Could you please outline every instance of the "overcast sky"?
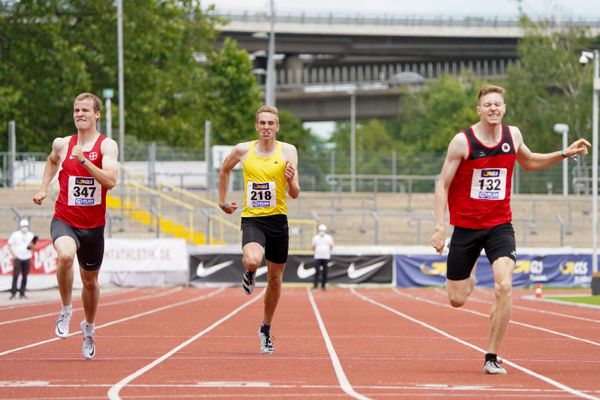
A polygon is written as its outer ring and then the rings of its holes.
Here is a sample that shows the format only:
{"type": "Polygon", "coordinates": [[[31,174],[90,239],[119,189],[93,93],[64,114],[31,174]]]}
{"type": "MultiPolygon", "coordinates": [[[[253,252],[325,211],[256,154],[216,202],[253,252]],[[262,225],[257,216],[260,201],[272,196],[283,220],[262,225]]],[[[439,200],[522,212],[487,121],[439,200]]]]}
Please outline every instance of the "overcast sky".
{"type": "MultiPolygon", "coordinates": [[[[304,11],[308,13],[313,12],[328,12],[378,14],[385,13],[407,15],[437,16],[441,15],[454,16],[487,16],[508,17],[517,16],[520,2],[524,12],[531,17],[541,17],[556,16],[566,19],[572,18],[579,19],[600,18],[600,0],[521,0],[499,0],[493,1],[471,0],[333,0],[326,1],[320,0],[275,0],[275,10],[282,12],[304,11]]],[[[214,4],[220,9],[229,10],[269,10],[270,0],[202,0],[203,5],[214,4]]]]}

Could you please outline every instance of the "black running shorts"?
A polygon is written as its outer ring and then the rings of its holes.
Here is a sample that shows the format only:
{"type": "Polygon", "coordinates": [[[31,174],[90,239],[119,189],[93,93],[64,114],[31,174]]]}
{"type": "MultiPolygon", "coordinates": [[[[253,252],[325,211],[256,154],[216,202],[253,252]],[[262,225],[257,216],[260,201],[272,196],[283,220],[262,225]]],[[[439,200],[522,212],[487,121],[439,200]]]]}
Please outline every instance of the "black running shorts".
{"type": "Polygon", "coordinates": [[[68,236],[73,238],[77,246],[77,256],[80,267],[88,271],[96,271],[100,269],[103,260],[104,248],[104,226],[88,229],[75,228],[57,219],[53,219],[51,223],[51,237],[53,242],[63,236],[68,236]]]}
{"type": "Polygon", "coordinates": [[[516,245],[514,229],[511,223],[506,223],[487,229],[481,230],[477,230],[455,227],[451,239],[447,262],[447,280],[463,280],[468,278],[480,254],[482,249],[485,249],[486,256],[491,264],[500,257],[508,257],[516,262],[516,245]]]}
{"type": "Polygon", "coordinates": [[[287,262],[289,243],[289,234],[287,216],[282,214],[277,215],[261,217],[242,217],[241,221],[242,237],[242,247],[248,243],[255,242],[260,244],[265,250],[265,260],[278,264],[283,264],[287,262]]]}

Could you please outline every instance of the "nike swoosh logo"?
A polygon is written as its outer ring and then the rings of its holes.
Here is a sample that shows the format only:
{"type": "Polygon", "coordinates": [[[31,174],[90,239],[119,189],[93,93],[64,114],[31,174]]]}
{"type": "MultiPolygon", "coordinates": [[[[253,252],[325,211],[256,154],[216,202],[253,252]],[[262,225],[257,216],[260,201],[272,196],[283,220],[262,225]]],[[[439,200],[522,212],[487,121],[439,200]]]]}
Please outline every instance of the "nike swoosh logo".
{"type": "Polygon", "coordinates": [[[347,274],[350,279],[357,279],[372,271],[381,268],[384,264],[385,266],[386,261],[382,261],[372,265],[363,267],[359,269],[356,269],[354,263],[351,263],[348,269],[347,274]]]}
{"type": "Polygon", "coordinates": [[[301,279],[305,279],[315,274],[315,269],[314,267],[310,268],[305,268],[305,263],[301,262],[297,270],[297,276],[301,279]]]}
{"type": "Polygon", "coordinates": [[[222,269],[227,267],[234,263],[233,262],[232,260],[221,263],[208,267],[204,267],[203,262],[199,263],[196,269],[196,275],[199,277],[206,277],[215,273],[222,269]]]}

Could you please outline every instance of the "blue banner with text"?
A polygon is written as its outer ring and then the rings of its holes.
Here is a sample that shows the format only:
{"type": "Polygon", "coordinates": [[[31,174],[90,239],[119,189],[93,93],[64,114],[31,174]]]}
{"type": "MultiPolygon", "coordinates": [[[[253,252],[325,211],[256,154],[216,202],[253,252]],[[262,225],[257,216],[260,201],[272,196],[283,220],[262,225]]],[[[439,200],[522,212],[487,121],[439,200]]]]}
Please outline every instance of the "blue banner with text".
{"type": "MultiPolygon", "coordinates": [[[[590,287],[592,278],[592,256],[588,254],[560,254],[544,255],[524,254],[518,256],[513,278],[513,286],[527,286],[539,283],[547,286],[564,287],[590,287]]],[[[441,286],[445,284],[446,266],[447,257],[438,255],[395,255],[396,271],[396,287],[441,286]]],[[[486,256],[482,255],[478,259],[476,266],[476,277],[478,286],[493,287],[494,283],[493,272],[486,256]]]]}

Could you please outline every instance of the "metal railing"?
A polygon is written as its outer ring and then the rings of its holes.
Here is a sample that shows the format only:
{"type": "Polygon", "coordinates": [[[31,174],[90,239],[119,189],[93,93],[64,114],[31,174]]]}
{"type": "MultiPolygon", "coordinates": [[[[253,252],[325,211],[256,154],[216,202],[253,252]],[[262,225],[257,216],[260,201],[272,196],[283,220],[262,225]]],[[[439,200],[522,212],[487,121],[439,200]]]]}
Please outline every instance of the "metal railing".
{"type": "Polygon", "coordinates": [[[425,62],[351,65],[327,66],[305,66],[295,69],[279,69],[276,74],[277,86],[278,90],[302,90],[306,92],[317,91],[321,92],[350,91],[349,85],[354,85],[357,89],[370,90],[390,89],[405,84],[422,84],[429,80],[439,79],[443,75],[459,75],[468,71],[480,78],[491,79],[500,79],[506,76],[509,67],[514,64],[518,65],[519,61],[513,58],[500,58],[496,59],[482,59],[463,61],[425,62]]]}
{"type": "MultiPolygon", "coordinates": [[[[367,25],[380,26],[419,26],[437,28],[441,27],[488,28],[515,28],[520,26],[519,17],[503,17],[499,16],[493,17],[471,16],[454,16],[441,14],[437,15],[404,15],[384,13],[359,13],[298,11],[278,11],[275,15],[274,24],[304,24],[340,25],[363,26],[367,25]]],[[[228,10],[218,9],[215,14],[231,21],[250,23],[271,23],[270,14],[262,11],[236,10],[228,10]]],[[[568,20],[551,16],[546,21],[551,28],[578,26],[600,27],[600,20],[593,17],[568,20]]]]}

